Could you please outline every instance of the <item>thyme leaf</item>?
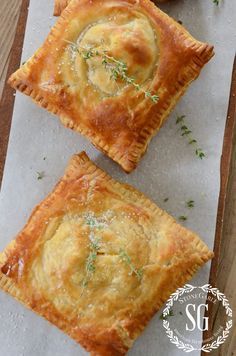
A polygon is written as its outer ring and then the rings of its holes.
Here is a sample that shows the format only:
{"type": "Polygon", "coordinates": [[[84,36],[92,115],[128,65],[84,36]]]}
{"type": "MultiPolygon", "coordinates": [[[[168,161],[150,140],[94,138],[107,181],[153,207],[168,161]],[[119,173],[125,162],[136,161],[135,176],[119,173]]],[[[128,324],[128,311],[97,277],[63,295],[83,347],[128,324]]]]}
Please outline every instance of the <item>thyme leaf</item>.
{"type": "Polygon", "coordinates": [[[180,215],[178,219],[181,221],[186,221],[187,219],[187,217],[182,215],[181,216],[180,215]]]}
{"type": "Polygon", "coordinates": [[[195,205],[195,204],[194,200],[190,200],[186,202],[186,206],[189,208],[193,208],[195,205]]]}
{"type": "Polygon", "coordinates": [[[124,249],[120,249],[119,256],[123,262],[127,264],[129,267],[131,271],[131,273],[134,273],[138,279],[139,280],[141,280],[143,275],[143,269],[141,268],[137,269],[132,262],[130,257],[124,249]]]}
{"type": "Polygon", "coordinates": [[[205,157],[205,153],[203,152],[201,148],[197,148],[195,152],[198,158],[199,157],[201,159],[203,159],[205,157]]]}
{"type": "Polygon", "coordinates": [[[45,176],[45,172],[43,171],[41,172],[37,172],[37,178],[38,180],[42,180],[45,176]]]}
{"type": "Polygon", "coordinates": [[[168,315],[165,316],[164,317],[163,312],[160,317],[161,320],[165,320],[169,317],[175,316],[174,315],[174,313],[172,308],[170,308],[169,311],[168,315]]]}
{"type": "Polygon", "coordinates": [[[176,120],[176,124],[182,123],[185,117],[185,115],[181,115],[183,116],[178,116],[176,120]]]}

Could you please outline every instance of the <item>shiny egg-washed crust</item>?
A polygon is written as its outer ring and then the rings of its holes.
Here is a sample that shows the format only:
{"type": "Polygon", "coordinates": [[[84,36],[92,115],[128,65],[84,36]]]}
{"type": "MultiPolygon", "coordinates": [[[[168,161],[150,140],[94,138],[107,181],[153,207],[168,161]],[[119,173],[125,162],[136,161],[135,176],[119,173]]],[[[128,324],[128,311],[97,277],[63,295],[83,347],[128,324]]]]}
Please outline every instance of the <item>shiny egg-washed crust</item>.
{"type": "Polygon", "coordinates": [[[9,82],[12,87],[30,96],[38,105],[59,116],[63,124],[89,138],[94,145],[122,166],[126,172],[132,171],[137,165],[147,148],[149,141],[160,128],[171,111],[192,81],[197,78],[203,66],[213,55],[213,47],[197,41],[180,25],[160,10],[150,0],[72,0],[52,29],[44,45],[17,71],[10,77],[9,82]],[[80,48],[92,48],[101,52],[105,51],[110,55],[127,63],[128,75],[134,78],[141,85],[142,89],[158,95],[159,99],[157,103],[146,97],[141,89],[137,91],[132,85],[127,85],[122,81],[111,80],[109,69],[105,68],[100,58],[95,56],[85,60],[71,43],[79,43],[80,48]]]}
{"type": "Polygon", "coordinates": [[[148,322],[172,293],[179,287],[184,285],[203,264],[213,257],[212,253],[197,235],[176,223],[174,219],[139,192],[130,186],[115,181],[90,161],[86,154],[82,152],[72,158],[63,178],[59,182],[52,193],[35,208],[27,224],[17,237],[0,256],[0,287],[69,335],[94,355],[108,356],[125,355],[148,322]],[[98,253],[95,263],[95,269],[85,288],[81,287],[85,273],[85,266],[88,256],[91,239],[100,239],[98,253]],[[135,269],[143,270],[141,279],[137,277],[120,257],[120,251],[125,251],[135,269]]]}
{"type": "MultiPolygon", "coordinates": [[[[70,0],[55,0],[54,7],[54,16],[60,16],[62,12],[67,6],[69,4],[70,0]]],[[[169,1],[167,0],[157,0],[157,2],[160,2],[158,3],[169,1]]]]}

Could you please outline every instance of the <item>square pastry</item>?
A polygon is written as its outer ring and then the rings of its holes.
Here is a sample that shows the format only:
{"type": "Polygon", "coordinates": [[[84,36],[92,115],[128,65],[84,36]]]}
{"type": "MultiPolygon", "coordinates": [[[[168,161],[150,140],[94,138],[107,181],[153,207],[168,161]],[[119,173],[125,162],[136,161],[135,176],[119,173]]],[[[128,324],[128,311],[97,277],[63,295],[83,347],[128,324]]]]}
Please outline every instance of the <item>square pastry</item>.
{"type": "Polygon", "coordinates": [[[149,142],[154,134],[158,131],[168,115],[188,86],[199,74],[203,66],[213,56],[213,48],[207,44],[196,41],[184,28],[161,11],[150,0],[72,0],[50,33],[46,41],[33,57],[8,79],[12,87],[30,96],[37,104],[58,115],[64,125],[86,136],[97,147],[121,165],[125,171],[129,172],[133,170],[146,150],[149,142]]]}
{"type": "Polygon", "coordinates": [[[184,285],[203,264],[214,255],[197,235],[176,223],[174,219],[139,192],[130,186],[115,181],[91,162],[84,152],[73,157],[63,177],[49,196],[34,209],[27,224],[15,239],[0,256],[0,287],[69,335],[94,355],[108,356],[125,355],[154,314],[177,288],[184,285]]]}

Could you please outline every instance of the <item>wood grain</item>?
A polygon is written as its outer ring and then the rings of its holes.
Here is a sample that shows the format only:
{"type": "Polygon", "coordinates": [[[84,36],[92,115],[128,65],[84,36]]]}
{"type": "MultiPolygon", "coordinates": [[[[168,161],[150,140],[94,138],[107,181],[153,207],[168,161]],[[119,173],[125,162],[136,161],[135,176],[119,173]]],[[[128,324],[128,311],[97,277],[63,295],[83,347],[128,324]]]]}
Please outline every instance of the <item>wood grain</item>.
{"type": "MultiPolygon", "coordinates": [[[[235,122],[236,118],[236,69],[234,69],[230,103],[226,126],[223,151],[221,165],[221,187],[218,210],[215,246],[216,257],[213,262],[211,270],[210,283],[216,286],[227,295],[234,312],[233,319],[236,326],[236,295],[235,291],[236,279],[236,126],[235,122]]],[[[29,0],[0,0],[0,98],[3,91],[0,107],[0,185],[3,171],[11,123],[12,114],[14,103],[14,92],[9,86],[4,84],[6,79],[19,66],[24,36],[29,0]]],[[[214,356],[236,356],[236,329],[234,328],[226,342],[222,347],[210,354],[214,356]]],[[[213,315],[211,329],[207,336],[210,336],[211,332],[217,330],[218,325],[224,323],[224,312],[222,308],[210,310],[213,315]]]]}
{"type": "MultiPolygon", "coordinates": [[[[236,56],[235,58],[232,75],[232,80],[229,104],[224,136],[223,151],[221,161],[221,186],[219,198],[217,221],[214,250],[215,256],[211,266],[210,280],[210,284],[216,287],[228,297],[231,307],[233,310],[233,318],[234,324],[233,329],[227,340],[218,350],[211,352],[212,356],[236,356],[236,295],[235,291],[236,279],[236,56]]],[[[210,311],[211,319],[210,317],[211,325],[210,332],[206,332],[204,336],[207,339],[212,334],[218,330],[221,325],[224,325],[225,319],[225,310],[221,304],[218,306],[214,306],[210,311]]]]}
{"type": "Polygon", "coordinates": [[[4,83],[0,105],[0,188],[1,185],[9,137],[12,115],[14,104],[14,90],[4,81],[19,67],[20,63],[25,31],[26,21],[28,12],[29,0],[1,0],[0,7],[1,26],[0,31],[1,46],[0,51],[0,72],[1,82],[4,83]]]}
{"type": "Polygon", "coordinates": [[[2,91],[5,83],[5,79],[7,72],[9,61],[10,55],[10,51],[14,40],[17,22],[18,20],[20,7],[21,5],[21,1],[13,0],[1,0],[0,17],[1,28],[0,33],[1,33],[0,40],[0,96],[1,98],[2,91]]]}

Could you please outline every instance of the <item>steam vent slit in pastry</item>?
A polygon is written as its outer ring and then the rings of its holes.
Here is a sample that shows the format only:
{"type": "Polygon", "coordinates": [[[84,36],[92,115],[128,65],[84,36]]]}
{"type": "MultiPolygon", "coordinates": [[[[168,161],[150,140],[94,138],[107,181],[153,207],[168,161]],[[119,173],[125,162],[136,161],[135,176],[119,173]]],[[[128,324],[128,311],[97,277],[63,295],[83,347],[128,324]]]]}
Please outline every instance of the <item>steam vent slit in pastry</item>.
{"type": "Polygon", "coordinates": [[[98,148],[122,166],[128,173],[134,169],[145,152],[152,137],[160,128],[171,111],[192,81],[197,78],[202,68],[213,55],[213,47],[197,41],[179,24],[169,17],[148,0],[72,0],[64,11],[43,45],[23,66],[10,77],[9,82],[12,87],[30,96],[38,105],[59,116],[64,125],[84,135],[98,148]]]}
{"type": "Polygon", "coordinates": [[[0,256],[0,288],[7,292],[69,335],[93,355],[104,356],[125,355],[154,314],[177,288],[184,285],[203,264],[212,258],[213,254],[196,234],[179,225],[174,219],[139,192],[130,186],[115,181],[91,162],[84,152],[72,158],[63,177],[50,195],[35,208],[24,228],[0,256]]]}

